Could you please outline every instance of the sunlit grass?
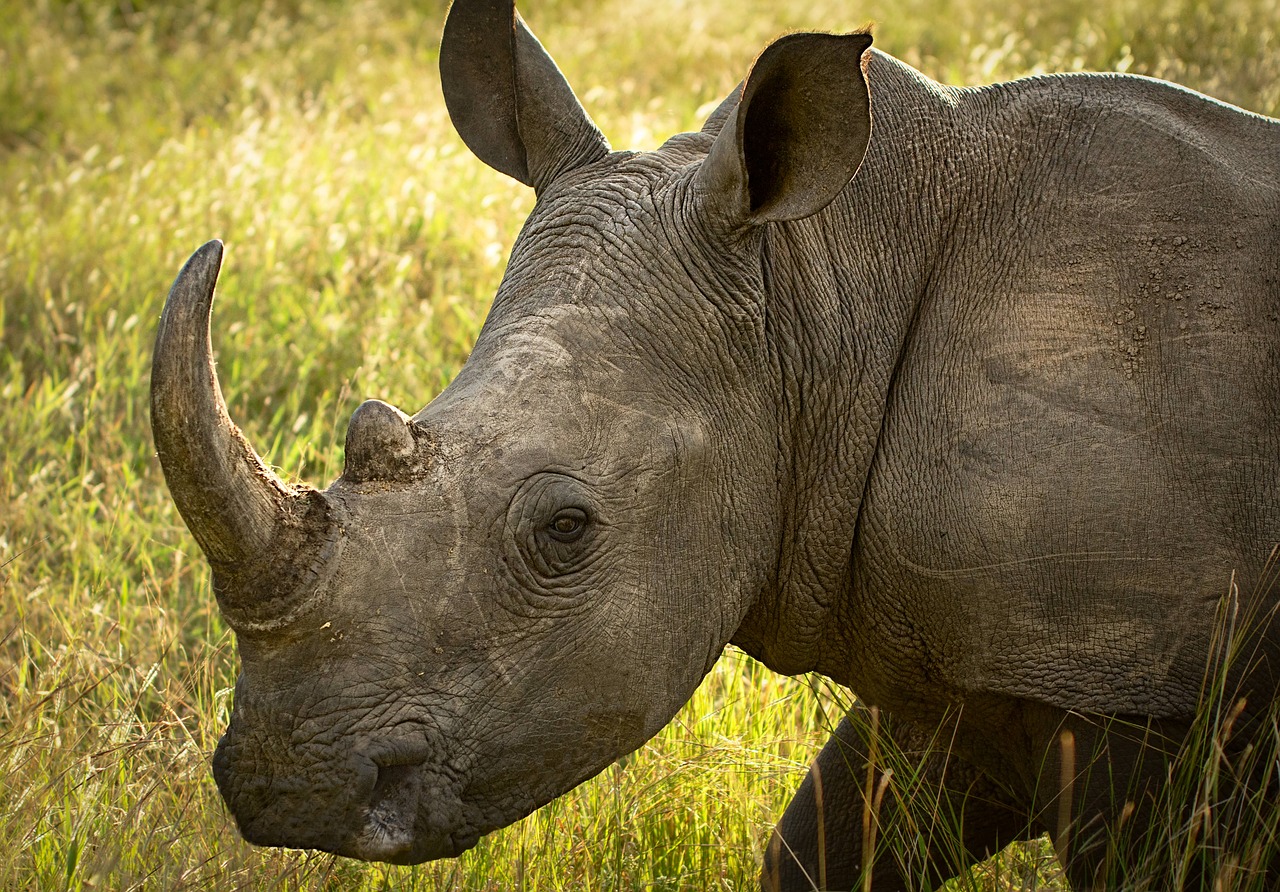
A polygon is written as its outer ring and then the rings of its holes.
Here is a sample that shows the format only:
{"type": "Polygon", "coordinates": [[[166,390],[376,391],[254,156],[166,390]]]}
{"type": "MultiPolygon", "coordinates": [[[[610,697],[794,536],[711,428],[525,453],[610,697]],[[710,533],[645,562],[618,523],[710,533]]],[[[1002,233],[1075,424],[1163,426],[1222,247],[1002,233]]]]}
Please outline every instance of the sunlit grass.
{"type": "MultiPolygon", "coordinates": [[[[207,758],[228,716],[235,663],[231,638],[211,602],[205,565],[169,500],[154,456],[146,417],[150,348],[163,295],[186,255],[211,236],[229,245],[214,322],[221,377],[235,418],[281,471],[323,486],[338,475],[346,417],[365,396],[380,396],[413,412],[438,392],[464,362],[532,195],[476,162],[449,129],[434,62],[444,5],[393,0],[169,3],[40,0],[0,7],[0,681],[0,880],[0,888],[753,888],[763,841],[831,720],[806,681],[777,678],[738,654],[724,660],[674,724],[642,752],[457,861],[404,870],[250,847],[240,840],[210,781],[207,758]]],[[[546,0],[523,9],[616,147],[652,148],[671,132],[689,128],[736,83],[767,40],[790,28],[852,29],[876,21],[877,45],[940,78],[964,84],[1054,69],[1121,69],[1175,78],[1260,112],[1280,112],[1276,0],[1121,0],[1115,3],[940,0],[706,3],[546,0]]]]}

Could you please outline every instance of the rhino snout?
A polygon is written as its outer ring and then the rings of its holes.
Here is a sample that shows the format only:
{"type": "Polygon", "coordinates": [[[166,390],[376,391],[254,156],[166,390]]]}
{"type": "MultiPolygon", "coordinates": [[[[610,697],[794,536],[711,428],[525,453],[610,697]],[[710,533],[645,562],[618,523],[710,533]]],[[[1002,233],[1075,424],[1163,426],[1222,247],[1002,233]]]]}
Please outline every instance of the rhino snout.
{"type": "Polygon", "coordinates": [[[213,758],[214,778],[245,839],[257,845],[317,849],[358,859],[410,864],[457,855],[474,845],[480,835],[461,826],[461,810],[454,786],[428,766],[426,754],[397,751],[393,756],[357,752],[319,764],[301,754],[292,754],[286,767],[261,761],[267,746],[253,747],[226,736],[220,741],[213,758]]]}

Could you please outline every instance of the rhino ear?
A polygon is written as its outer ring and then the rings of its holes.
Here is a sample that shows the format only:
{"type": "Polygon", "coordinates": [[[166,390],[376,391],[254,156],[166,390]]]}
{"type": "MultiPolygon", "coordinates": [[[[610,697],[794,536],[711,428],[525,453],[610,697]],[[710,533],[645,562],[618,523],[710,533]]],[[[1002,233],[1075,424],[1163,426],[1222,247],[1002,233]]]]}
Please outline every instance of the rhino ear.
{"type": "MultiPolygon", "coordinates": [[[[757,59],[743,87],[735,113],[725,121],[697,175],[697,189],[717,209],[736,223],[754,224],[804,218],[824,208],[850,182],[866,151],[871,131],[870,101],[861,61],[873,38],[867,33],[839,35],[798,32],[775,41],[757,59]]],[[[722,115],[723,106],[711,118],[722,115]]]]}
{"type": "Polygon", "coordinates": [[[450,117],[463,140],[483,162],[539,191],[566,172],[606,156],[610,146],[577,100],[555,63],[516,13],[513,0],[455,0],[446,19],[440,52],[441,81],[450,117]]]}

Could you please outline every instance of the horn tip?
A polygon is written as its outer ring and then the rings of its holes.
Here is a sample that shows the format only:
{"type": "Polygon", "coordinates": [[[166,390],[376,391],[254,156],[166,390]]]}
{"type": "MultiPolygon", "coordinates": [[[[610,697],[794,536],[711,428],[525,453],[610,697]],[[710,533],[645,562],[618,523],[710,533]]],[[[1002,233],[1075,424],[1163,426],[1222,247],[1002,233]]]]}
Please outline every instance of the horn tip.
{"type": "Polygon", "coordinates": [[[216,238],[207,242],[197,249],[188,262],[189,263],[198,259],[204,263],[211,263],[217,267],[220,267],[224,251],[224,244],[222,240],[216,238]]]}
{"type": "Polygon", "coordinates": [[[222,263],[224,246],[222,240],[214,239],[205,243],[189,257],[175,279],[166,302],[164,315],[177,311],[177,307],[203,308],[206,313],[212,303],[214,290],[222,263]]]}

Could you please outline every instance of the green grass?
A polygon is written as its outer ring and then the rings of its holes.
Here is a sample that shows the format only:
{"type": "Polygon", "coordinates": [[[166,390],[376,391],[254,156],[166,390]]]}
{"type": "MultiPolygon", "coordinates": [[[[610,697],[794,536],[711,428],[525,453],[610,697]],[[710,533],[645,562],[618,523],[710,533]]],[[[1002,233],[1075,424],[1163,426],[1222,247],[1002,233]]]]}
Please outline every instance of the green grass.
{"type": "MultiPolygon", "coordinates": [[[[474,161],[448,127],[434,63],[444,4],[403,0],[280,0],[274,3],[56,0],[0,1],[0,716],[0,888],[753,889],[762,844],[818,743],[832,702],[806,681],[777,678],[738,653],[723,661],[678,720],[645,750],[457,861],[404,870],[250,847],[239,839],[209,777],[208,756],[228,715],[235,662],[232,641],[209,596],[207,570],[166,493],[150,440],[146,405],[151,342],[164,293],[187,254],[211,236],[229,245],[214,327],[222,380],[233,415],[281,472],[324,486],[337,475],[347,416],[364,397],[380,396],[413,412],[439,391],[463,363],[532,195],[474,161]]],[[[1095,0],[909,0],[835,3],[532,0],[523,9],[616,147],[654,147],[670,132],[695,127],[770,38],[789,28],[853,29],[875,20],[878,45],[945,81],[972,83],[1050,69],[1121,69],[1173,78],[1263,113],[1280,113],[1280,7],[1275,0],[1117,0],[1098,15],[1095,0]]],[[[1049,877],[1042,844],[988,867],[987,889],[1033,888],[1036,871],[1049,877]]]]}

